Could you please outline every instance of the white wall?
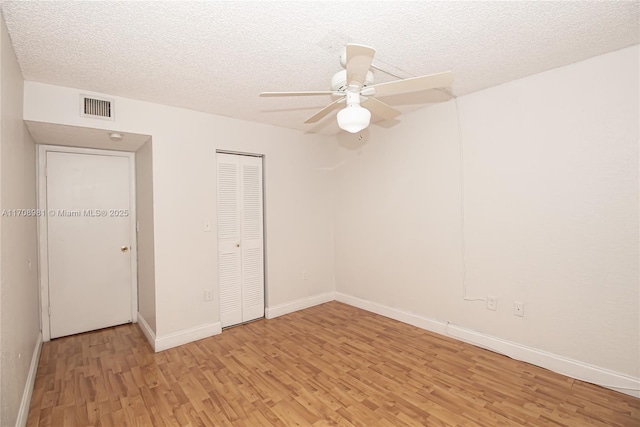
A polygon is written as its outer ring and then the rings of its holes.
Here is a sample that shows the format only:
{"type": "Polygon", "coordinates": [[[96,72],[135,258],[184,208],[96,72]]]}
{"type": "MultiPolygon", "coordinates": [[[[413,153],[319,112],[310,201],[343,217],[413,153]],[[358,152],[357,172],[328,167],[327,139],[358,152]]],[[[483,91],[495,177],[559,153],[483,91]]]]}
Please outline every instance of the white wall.
{"type": "Polygon", "coordinates": [[[156,331],[156,312],[155,269],[153,193],[152,141],[148,140],[135,154],[136,170],[136,200],[137,230],[137,245],[138,297],[139,313],[155,335],[156,331]]]}
{"type": "MultiPolygon", "coordinates": [[[[39,349],[40,324],[39,320],[37,274],[37,239],[35,218],[1,216],[0,254],[1,276],[0,359],[1,382],[0,387],[0,426],[15,426],[25,390],[30,391],[32,385],[27,382],[34,353],[39,349]],[[27,264],[31,259],[31,269],[27,264]]],[[[36,209],[36,173],[35,146],[22,120],[23,96],[23,79],[2,17],[0,18],[0,209],[36,209]]]]}
{"type": "Polygon", "coordinates": [[[459,156],[454,104],[448,103],[403,116],[401,125],[390,129],[370,126],[366,143],[358,144],[343,136],[344,163],[337,169],[335,237],[336,283],[337,291],[368,300],[439,318],[446,318],[454,308],[453,304],[460,295],[460,191],[459,156]]]}
{"type": "Polygon", "coordinates": [[[291,301],[333,291],[332,184],[331,172],[322,168],[335,164],[336,150],[324,137],[177,108],[115,97],[115,122],[82,118],[78,115],[80,90],[25,81],[25,120],[29,120],[147,134],[152,136],[155,271],[156,335],[159,339],[191,329],[207,330],[219,321],[217,290],[217,251],[216,232],[203,232],[204,219],[216,225],[216,182],[215,153],[216,149],[264,154],[267,275],[267,306],[272,307],[291,301]],[[204,302],[205,288],[215,289],[217,295],[213,302],[204,302]],[[302,270],[308,270],[308,280],[302,280],[302,270]]]}
{"type": "Polygon", "coordinates": [[[499,296],[506,306],[486,329],[503,337],[597,366],[640,377],[640,305],[638,219],[639,77],[639,49],[635,46],[465,97],[459,101],[465,154],[468,269],[471,289],[485,290],[499,296]],[[510,313],[514,299],[525,302],[526,317],[519,324],[510,313]]]}
{"type": "Polygon", "coordinates": [[[485,298],[488,294],[498,296],[498,311],[487,311],[484,302],[462,301],[462,274],[460,158],[455,102],[442,103],[401,117],[401,124],[388,130],[371,126],[366,144],[354,150],[348,141],[342,141],[342,166],[337,170],[336,235],[336,284],[337,292],[472,330],[547,353],[638,379],[640,371],[638,128],[638,45],[459,98],[461,133],[464,153],[466,272],[469,296],[485,298]],[[513,301],[525,303],[525,318],[513,316],[513,301]]]}

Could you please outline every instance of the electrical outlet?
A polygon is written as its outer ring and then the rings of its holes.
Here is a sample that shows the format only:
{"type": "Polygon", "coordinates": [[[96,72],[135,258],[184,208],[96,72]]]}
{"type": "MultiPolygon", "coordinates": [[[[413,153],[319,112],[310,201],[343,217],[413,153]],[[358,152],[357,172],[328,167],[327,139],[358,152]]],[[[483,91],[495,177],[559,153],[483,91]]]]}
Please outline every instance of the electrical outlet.
{"type": "Polygon", "coordinates": [[[488,297],[487,295],[487,309],[489,310],[496,311],[497,309],[497,297],[489,295],[488,297]]]}
{"type": "Polygon", "coordinates": [[[307,280],[307,270],[303,270],[302,273],[302,278],[303,280],[307,280]]]}
{"type": "Polygon", "coordinates": [[[211,289],[207,289],[204,291],[205,295],[205,301],[212,301],[213,299],[213,292],[211,289]]]}
{"type": "Polygon", "coordinates": [[[524,304],[520,302],[514,302],[514,315],[521,317],[524,317],[524,304]]]}

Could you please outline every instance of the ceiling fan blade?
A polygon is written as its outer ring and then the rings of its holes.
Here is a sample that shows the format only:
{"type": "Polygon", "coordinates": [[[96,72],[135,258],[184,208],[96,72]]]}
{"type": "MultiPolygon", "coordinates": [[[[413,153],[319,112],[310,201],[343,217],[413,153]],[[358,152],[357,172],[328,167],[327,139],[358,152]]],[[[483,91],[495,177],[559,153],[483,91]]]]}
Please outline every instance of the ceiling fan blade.
{"type": "Polygon", "coordinates": [[[453,73],[449,72],[445,72],[437,74],[421,76],[402,80],[393,81],[385,83],[376,84],[366,88],[367,91],[374,88],[376,96],[382,96],[393,95],[411,92],[451,86],[454,78],[453,73]]]}
{"type": "Polygon", "coordinates": [[[348,44],[346,47],[346,59],[347,81],[347,85],[353,84],[357,84],[359,88],[363,86],[375,53],[375,49],[366,46],[354,44],[348,44]]]}
{"type": "Polygon", "coordinates": [[[327,115],[334,110],[340,107],[340,103],[344,101],[347,97],[342,97],[337,100],[331,103],[315,114],[303,123],[315,123],[327,115]]]}
{"type": "Polygon", "coordinates": [[[362,103],[363,106],[370,110],[373,114],[386,120],[391,120],[398,116],[401,112],[393,108],[387,104],[377,99],[372,97],[368,97],[367,100],[362,103]]]}
{"type": "Polygon", "coordinates": [[[331,95],[336,92],[330,91],[305,91],[303,92],[261,92],[259,96],[262,97],[277,97],[298,96],[306,96],[327,95],[331,95]]]}

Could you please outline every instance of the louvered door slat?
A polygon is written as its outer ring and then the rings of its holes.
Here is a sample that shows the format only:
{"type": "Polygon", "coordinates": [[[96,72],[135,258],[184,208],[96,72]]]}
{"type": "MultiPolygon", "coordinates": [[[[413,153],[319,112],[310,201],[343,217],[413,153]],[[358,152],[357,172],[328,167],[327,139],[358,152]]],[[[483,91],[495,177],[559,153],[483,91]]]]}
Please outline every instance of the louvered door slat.
{"type": "Polygon", "coordinates": [[[238,210],[239,206],[238,199],[239,199],[238,190],[238,165],[225,163],[218,163],[218,235],[219,239],[232,239],[239,240],[239,214],[238,210]]]}

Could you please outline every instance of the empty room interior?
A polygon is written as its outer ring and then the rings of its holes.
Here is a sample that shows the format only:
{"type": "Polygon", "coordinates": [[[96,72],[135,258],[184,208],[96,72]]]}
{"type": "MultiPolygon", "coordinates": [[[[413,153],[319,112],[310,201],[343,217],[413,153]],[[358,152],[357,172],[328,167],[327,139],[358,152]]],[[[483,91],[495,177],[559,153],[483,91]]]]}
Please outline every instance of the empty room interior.
{"type": "Polygon", "coordinates": [[[0,426],[521,426],[640,426],[640,58],[640,2],[354,1],[68,2],[0,1],[0,348],[0,426]]]}

